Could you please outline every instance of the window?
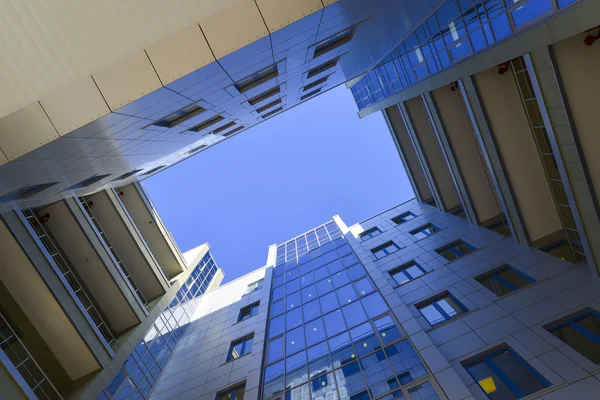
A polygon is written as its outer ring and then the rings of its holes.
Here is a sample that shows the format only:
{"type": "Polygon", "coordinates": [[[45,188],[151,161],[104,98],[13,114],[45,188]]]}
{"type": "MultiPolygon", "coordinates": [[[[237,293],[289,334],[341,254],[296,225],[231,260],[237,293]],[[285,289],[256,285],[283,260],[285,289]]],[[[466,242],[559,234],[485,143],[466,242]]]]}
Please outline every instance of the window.
{"type": "Polygon", "coordinates": [[[417,239],[423,239],[436,233],[440,231],[441,230],[434,225],[430,223],[409,232],[412,235],[417,239]]]}
{"type": "Polygon", "coordinates": [[[236,125],[236,123],[234,122],[229,122],[215,129],[210,133],[215,134],[217,134],[226,130],[236,125]]]}
{"type": "Polygon", "coordinates": [[[187,154],[193,154],[201,150],[202,149],[207,147],[208,146],[204,144],[189,150],[187,154]]]}
{"type": "Polygon", "coordinates": [[[421,266],[414,261],[395,268],[389,271],[388,272],[398,285],[400,285],[415,279],[425,274],[426,272],[421,266]]]}
{"type": "Polygon", "coordinates": [[[502,296],[519,289],[535,281],[535,280],[510,266],[506,265],[486,273],[475,278],[478,282],[497,295],[502,296]]]}
{"type": "Polygon", "coordinates": [[[454,296],[447,292],[433,297],[415,305],[415,306],[432,327],[456,317],[468,311],[468,309],[457,300],[454,296]]]}
{"type": "Polygon", "coordinates": [[[238,339],[232,342],[229,349],[226,361],[231,361],[249,353],[251,353],[254,334],[252,334],[246,337],[238,339]]]}
{"type": "Polygon", "coordinates": [[[194,104],[186,107],[177,111],[162,119],[154,123],[153,125],[161,127],[171,128],[207,110],[199,106],[194,104]]]}
{"type": "Polygon", "coordinates": [[[272,116],[273,115],[279,113],[284,108],[280,107],[278,108],[273,110],[265,114],[261,115],[262,118],[265,119],[272,116]]]}
{"type": "Polygon", "coordinates": [[[470,253],[475,249],[470,245],[461,240],[459,240],[436,250],[436,252],[449,261],[453,261],[462,257],[470,253]]]}
{"type": "Polygon", "coordinates": [[[13,191],[0,197],[0,203],[13,201],[16,200],[28,198],[48,188],[57,184],[59,182],[54,182],[52,183],[42,184],[36,185],[26,186],[13,191]]]}
{"type": "Polygon", "coordinates": [[[198,132],[203,130],[219,122],[224,120],[224,119],[221,115],[217,115],[204,121],[200,123],[189,129],[189,131],[198,132]]]}
{"type": "Polygon", "coordinates": [[[226,137],[231,135],[244,129],[244,126],[239,126],[223,134],[222,136],[226,137]]]}
{"type": "Polygon", "coordinates": [[[308,70],[307,79],[310,79],[315,76],[319,74],[336,66],[337,63],[340,57],[337,57],[333,59],[308,70]]]}
{"type": "Polygon", "coordinates": [[[237,322],[240,322],[245,320],[257,314],[259,310],[259,303],[261,302],[256,302],[252,304],[242,308],[240,311],[237,322]]]}
{"type": "Polygon", "coordinates": [[[153,174],[154,173],[160,170],[165,167],[167,167],[164,165],[160,165],[143,174],[144,176],[153,174]]]}
{"type": "Polygon", "coordinates": [[[276,86],[263,92],[249,99],[248,102],[251,106],[253,106],[258,103],[268,98],[280,93],[280,86],[276,86]]]}
{"type": "Polygon", "coordinates": [[[309,98],[317,94],[321,91],[322,88],[318,88],[300,97],[300,101],[304,101],[304,100],[309,98]]]}
{"type": "Polygon", "coordinates": [[[245,391],[245,382],[232,388],[231,388],[218,392],[216,396],[216,400],[243,400],[245,391]]]}
{"type": "Polygon", "coordinates": [[[412,213],[410,212],[406,212],[402,214],[393,218],[392,217],[392,221],[398,225],[399,225],[415,218],[417,217],[412,213]]]}
{"type": "Polygon", "coordinates": [[[247,289],[245,294],[249,294],[261,288],[264,282],[264,279],[259,279],[261,280],[252,283],[248,285],[247,289]]]}
{"type": "Polygon", "coordinates": [[[272,65],[261,70],[241,80],[234,84],[235,88],[241,93],[251,89],[265,82],[278,76],[278,70],[277,65],[272,65]]]}
{"type": "Polygon", "coordinates": [[[355,27],[351,27],[335,34],[329,38],[326,39],[316,46],[314,53],[314,58],[333,50],[349,42],[352,38],[355,31],[355,27]]]}
{"type": "Polygon", "coordinates": [[[381,232],[378,227],[374,227],[372,228],[371,228],[362,232],[359,236],[362,240],[366,240],[381,234],[381,232]]]}
{"type": "Polygon", "coordinates": [[[282,99],[280,98],[278,99],[273,101],[267,104],[256,109],[256,110],[258,113],[262,113],[269,109],[270,108],[274,107],[274,106],[282,103],[282,99]]]}
{"type": "Polygon", "coordinates": [[[143,170],[144,169],[137,169],[133,170],[121,175],[111,181],[114,181],[112,182],[126,179],[134,175],[143,170]]]}
{"type": "Polygon", "coordinates": [[[308,84],[303,87],[303,91],[305,92],[322,84],[326,82],[328,79],[330,75],[326,75],[328,76],[323,77],[312,82],[308,84]]]}
{"type": "Polygon", "coordinates": [[[392,241],[389,241],[371,250],[374,256],[378,259],[380,259],[390,254],[399,250],[401,248],[392,241]]]}
{"type": "Polygon", "coordinates": [[[72,190],[84,187],[90,186],[96,183],[109,176],[111,175],[109,174],[105,174],[103,175],[96,175],[88,178],[76,184],[71,186],[64,190],[72,190]]]}
{"type": "Polygon", "coordinates": [[[462,364],[490,399],[496,400],[515,399],[524,397],[550,386],[549,382],[545,379],[524,360],[508,346],[503,346],[502,348],[462,364]]]}
{"type": "Polygon", "coordinates": [[[568,317],[568,319],[557,324],[552,324],[545,328],[566,344],[596,364],[600,364],[600,313],[593,311],[586,311],[575,316],[568,317]]]}

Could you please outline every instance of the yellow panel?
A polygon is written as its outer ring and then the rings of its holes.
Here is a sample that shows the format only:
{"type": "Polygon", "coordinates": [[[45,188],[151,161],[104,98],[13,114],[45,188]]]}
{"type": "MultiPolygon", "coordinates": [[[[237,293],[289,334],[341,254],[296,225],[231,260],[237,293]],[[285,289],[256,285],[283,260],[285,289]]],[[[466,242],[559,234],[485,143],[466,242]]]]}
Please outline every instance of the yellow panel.
{"type": "Polygon", "coordinates": [[[200,21],[200,26],[205,35],[212,50],[218,59],[237,50],[255,41],[268,35],[267,29],[254,0],[243,0],[238,3],[227,8],[200,21]]]}
{"type": "Polygon", "coordinates": [[[214,61],[214,57],[200,28],[196,23],[194,25],[148,48],[146,51],[163,84],[166,85],[181,77],[190,73],[214,61]]]}
{"type": "Polygon", "coordinates": [[[322,0],[322,1],[324,5],[324,6],[328,6],[337,2],[339,0],[322,0]]]}
{"type": "Polygon", "coordinates": [[[161,83],[152,66],[145,52],[146,51],[142,51],[121,61],[111,67],[93,75],[93,77],[112,111],[115,110],[134,101],[151,92],[161,87],[161,83]]]}
{"type": "Polygon", "coordinates": [[[488,394],[495,392],[497,389],[492,376],[486,378],[479,381],[478,382],[482,389],[488,394]]]}
{"type": "Polygon", "coordinates": [[[110,111],[100,92],[90,76],[57,92],[39,101],[56,129],[60,135],[64,135],[98,118],[108,114],[110,111]]]}
{"type": "Polygon", "coordinates": [[[289,0],[285,1],[279,0],[257,0],[258,6],[270,32],[273,32],[290,24],[323,8],[323,5],[320,0],[289,0]]]}
{"type": "Polygon", "coordinates": [[[1,119],[0,120],[0,148],[9,160],[11,161],[59,137],[57,133],[38,101],[1,119]]]}

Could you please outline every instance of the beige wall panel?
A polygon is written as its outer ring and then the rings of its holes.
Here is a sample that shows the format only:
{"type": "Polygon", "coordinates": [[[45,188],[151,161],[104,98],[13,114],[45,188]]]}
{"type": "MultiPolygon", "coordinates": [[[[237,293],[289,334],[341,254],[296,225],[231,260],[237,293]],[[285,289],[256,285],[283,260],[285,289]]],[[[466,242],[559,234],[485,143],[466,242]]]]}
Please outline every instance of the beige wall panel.
{"type": "Polygon", "coordinates": [[[497,68],[493,68],[475,75],[475,77],[490,124],[498,145],[515,196],[531,241],[536,241],[563,228],[557,212],[553,198],[521,100],[513,75],[509,72],[503,75],[497,74],[497,68]]]}
{"type": "Polygon", "coordinates": [[[79,378],[98,369],[99,365],[47,287],[42,279],[27,258],[4,224],[0,222],[0,254],[2,254],[3,262],[0,266],[0,278],[41,336],[72,380],[79,378]]]}
{"type": "Polygon", "coordinates": [[[28,400],[28,398],[23,392],[17,384],[12,378],[12,377],[4,367],[0,364],[0,398],[10,399],[15,400],[28,400]]]}
{"type": "Polygon", "coordinates": [[[585,33],[557,43],[553,46],[559,71],[562,79],[570,108],[582,146],[588,168],[597,196],[600,196],[600,158],[597,153],[600,148],[600,109],[598,103],[598,95],[600,91],[600,77],[598,73],[600,66],[600,43],[596,43],[592,46],[586,46],[582,40],[590,33],[585,33]]]}
{"type": "Polygon", "coordinates": [[[93,77],[107,103],[113,111],[136,100],[149,93],[161,87],[161,82],[156,74],[152,65],[145,52],[141,51],[94,75],[93,77]]]}
{"type": "Polygon", "coordinates": [[[319,0],[256,0],[258,6],[270,32],[273,32],[301,19],[323,8],[323,3],[319,0]]]}
{"type": "Polygon", "coordinates": [[[51,122],[42,108],[40,104],[36,102],[5,117],[0,120],[0,148],[7,158],[11,161],[59,137],[51,122]]]}
{"type": "Polygon", "coordinates": [[[91,77],[86,77],[78,82],[56,92],[39,101],[56,129],[60,135],[64,135],[98,118],[108,114],[110,111],[98,88],[91,77]]]}
{"type": "Polygon", "coordinates": [[[237,50],[255,41],[268,35],[268,31],[254,0],[241,0],[236,4],[229,7],[204,19],[199,22],[201,28],[205,35],[212,50],[218,59],[237,50]]]}
{"type": "Polygon", "coordinates": [[[474,137],[471,127],[457,97],[457,93],[451,90],[449,85],[432,92],[432,94],[440,117],[443,123],[464,180],[475,208],[479,221],[485,221],[500,214],[492,188],[486,172],[487,167],[483,162],[479,153],[479,149],[474,137]]]}
{"type": "Polygon", "coordinates": [[[208,44],[199,26],[195,23],[194,25],[148,48],[146,51],[163,84],[166,85],[181,77],[186,75],[214,61],[214,57],[208,44]]]}
{"type": "Polygon", "coordinates": [[[322,0],[322,3],[325,5],[323,6],[328,6],[337,2],[339,0],[322,0]]]}
{"type": "Polygon", "coordinates": [[[9,161],[8,159],[3,152],[1,148],[0,149],[0,166],[8,162],[9,161]]]}
{"type": "Polygon", "coordinates": [[[393,133],[401,149],[407,164],[410,171],[406,171],[407,173],[412,175],[412,178],[423,199],[426,200],[432,198],[432,193],[421,165],[419,161],[414,147],[411,141],[405,124],[397,106],[394,106],[386,109],[386,112],[393,130],[393,133]]]}
{"type": "Polygon", "coordinates": [[[405,102],[408,111],[416,134],[422,147],[424,153],[441,196],[447,209],[450,209],[461,205],[460,201],[451,176],[429,120],[423,104],[419,96],[405,102]]]}

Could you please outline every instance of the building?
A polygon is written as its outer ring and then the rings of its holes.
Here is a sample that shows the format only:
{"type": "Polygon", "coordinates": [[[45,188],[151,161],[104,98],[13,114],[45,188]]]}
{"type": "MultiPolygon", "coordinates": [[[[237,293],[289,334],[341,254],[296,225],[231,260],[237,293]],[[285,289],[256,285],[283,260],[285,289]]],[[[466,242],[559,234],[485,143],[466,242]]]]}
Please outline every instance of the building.
{"type": "Polygon", "coordinates": [[[138,396],[147,395],[185,329],[203,294],[219,286],[224,276],[212,258],[208,244],[204,244],[184,254],[180,252],[140,185],[135,182],[116,191],[111,189],[100,191],[90,196],[67,198],[41,207],[22,209],[16,207],[0,214],[0,370],[1,376],[0,397],[4,399],[92,399],[116,389],[138,396]]]}
{"type": "Polygon", "coordinates": [[[600,345],[600,284],[585,261],[575,264],[543,251],[516,243],[514,238],[471,223],[464,216],[452,215],[414,199],[348,228],[340,216],[287,242],[270,247],[266,265],[205,295],[185,335],[177,345],[149,399],[253,400],[362,399],[470,399],[507,399],[595,399],[600,388],[598,369],[600,345]]]}

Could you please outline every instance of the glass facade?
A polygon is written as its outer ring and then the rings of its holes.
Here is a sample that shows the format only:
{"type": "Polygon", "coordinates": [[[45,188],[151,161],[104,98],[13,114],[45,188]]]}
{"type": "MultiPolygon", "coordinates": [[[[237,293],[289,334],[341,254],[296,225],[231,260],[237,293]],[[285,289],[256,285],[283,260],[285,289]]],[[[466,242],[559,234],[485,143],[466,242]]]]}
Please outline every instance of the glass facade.
{"type": "Polygon", "coordinates": [[[282,249],[274,270],[267,338],[262,398],[294,400],[347,399],[356,400],[410,398],[409,390],[422,390],[411,398],[418,399],[419,393],[426,393],[428,381],[424,378],[429,372],[393,317],[387,304],[335,224],[329,223],[278,247],[282,249]],[[424,389],[417,389],[418,384],[425,384],[424,389]]]}
{"type": "Polygon", "coordinates": [[[467,57],[484,49],[508,37],[522,28],[539,19],[577,2],[577,0],[505,0],[448,0],[432,15],[409,35],[378,64],[351,88],[354,97],[359,109],[363,109],[407,88],[428,77],[463,60],[467,57]]]}
{"type": "Polygon", "coordinates": [[[209,252],[207,252],[178,291],[171,302],[164,310],[125,362],[116,376],[99,397],[98,400],[112,399],[116,400],[135,399],[146,399],[158,377],[179,340],[183,335],[198,304],[197,298],[203,295],[208,288],[218,268],[209,252]]]}

